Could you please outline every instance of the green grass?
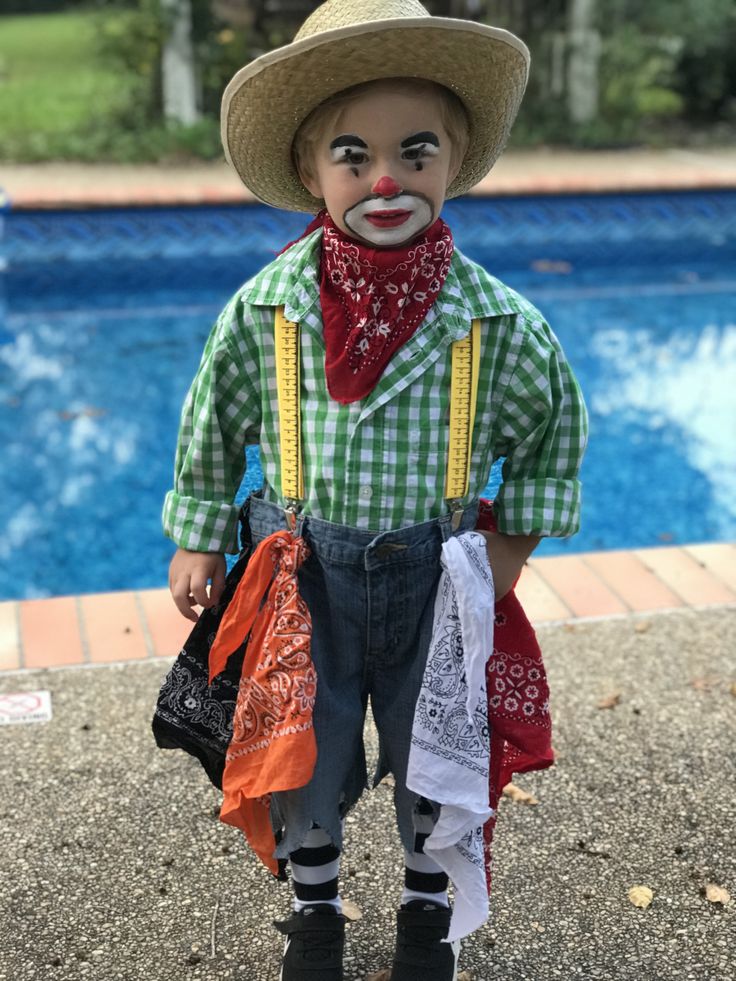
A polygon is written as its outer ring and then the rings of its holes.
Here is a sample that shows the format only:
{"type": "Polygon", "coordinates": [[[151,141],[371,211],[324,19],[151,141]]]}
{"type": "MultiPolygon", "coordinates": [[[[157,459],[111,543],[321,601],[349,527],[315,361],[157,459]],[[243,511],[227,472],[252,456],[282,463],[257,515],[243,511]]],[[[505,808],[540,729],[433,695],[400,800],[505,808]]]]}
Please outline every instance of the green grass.
{"type": "Polygon", "coordinates": [[[102,18],[112,16],[104,11],[87,11],[44,15],[0,16],[0,160],[22,162],[53,160],[112,161],[125,162],[186,160],[197,157],[211,159],[221,155],[218,120],[206,118],[191,127],[146,123],[138,107],[142,78],[130,71],[106,63],[98,50],[98,34],[102,18]]]}
{"type": "Polygon", "coordinates": [[[63,144],[65,139],[88,131],[96,125],[103,125],[125,97],[125,83],[114,70],[101,63],[96,51],[96,21],[102,14],[90,11],[45,15],[11,16],[0,17],[0,153],[7,159],[12,155],[42,157],[44,145],[63,144]]]}
{"type": "MultiPolygon", "coordinates": [[[[26,162],[53,160],[171,161],[221,156],[217,114],[189,127],[150,122],[150,87],[143,72],[152,68],[139,48],[126,20],[131,11],[110,9],[12,16],[0,15],[0,160],[26,162]],[[134,68],[119,67],[134,60],[121,58],[113,65],[98,52],[98,37],[103,24],[111,31],[121,31],[141,63],[134,68]]],[[[611,146],[632,142],[648,144],[727,142],[733,138],[733,121],[705,131],[675,118],[653,123],[643,120],[615,120],[615,125],[598,122],[587,130],[572,134],[566,120],[552,116],[548,107],[535,115],[528,99],[513,133],[513,146],[534,146],[544,142],[562,145],[611,146]]]]}

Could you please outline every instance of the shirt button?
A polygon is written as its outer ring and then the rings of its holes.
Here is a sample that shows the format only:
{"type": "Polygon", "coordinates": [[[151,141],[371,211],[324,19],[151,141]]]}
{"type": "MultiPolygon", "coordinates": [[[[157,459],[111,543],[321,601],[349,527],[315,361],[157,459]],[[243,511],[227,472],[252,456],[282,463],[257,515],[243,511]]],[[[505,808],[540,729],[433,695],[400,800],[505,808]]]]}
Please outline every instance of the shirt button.
{"type": "Polygon", "coordinates": [[[365,500],[369,500],[372,496],[373,491],[371,485],[362,485],[359,490],[359,496],[365,500]]]}

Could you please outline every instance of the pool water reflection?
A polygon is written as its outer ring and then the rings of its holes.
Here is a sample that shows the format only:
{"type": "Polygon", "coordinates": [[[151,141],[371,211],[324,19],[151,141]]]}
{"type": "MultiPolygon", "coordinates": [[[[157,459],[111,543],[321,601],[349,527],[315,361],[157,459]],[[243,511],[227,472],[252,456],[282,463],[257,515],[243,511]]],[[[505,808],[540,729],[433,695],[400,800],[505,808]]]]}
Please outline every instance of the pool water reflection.
{"type": "MultiPolygon", "coordinates": [[[[178,414],[212,321],[233,290],[303,228],[305,216],[242,208],[11,214],[6,232],[5,312],[0,330],[0,436],[4,445],[4,492],[0,501],[0,599],[163,586],[172,545],[160,536],[160,504],[171,479],[178,414]]],[[[736,539],[736,194],[455,201],[445,209],[459,247],[538,305],[559,337],[584,389],[591,414],[591,444],[584,466],[584,529],[572,540],[543,542],[539,554],[736,539]]],[[[256,449],[252,448],[243,492],[260,483],[256,449]]]]}

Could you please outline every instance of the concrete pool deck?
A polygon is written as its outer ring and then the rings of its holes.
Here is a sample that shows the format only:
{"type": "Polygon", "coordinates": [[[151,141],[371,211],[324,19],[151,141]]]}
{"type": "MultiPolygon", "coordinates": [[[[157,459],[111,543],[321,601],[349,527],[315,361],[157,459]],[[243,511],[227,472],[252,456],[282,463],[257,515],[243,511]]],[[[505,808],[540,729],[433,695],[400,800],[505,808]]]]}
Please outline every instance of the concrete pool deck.
{"type": "MultiPolygon", "coordinates": [[[[535,807],[503,797],[494,847],[494,882],[489,923],[462,944],[461,967],[472,981],[712,981],[736,977],[734,948],[736,871],[731,787],[736,779],[733,641],[734,608],[663,613],[644,621],[628,617],[539,628],[552,692],[556,766],[544,772],[517,776],[516,784],[535,798],[535,807]],[[650,888],[654,899],[647,910],[634,907],[628,893],[635,885],[650,888]]],[[[49,722],[3,728],[3,797],[0,826],[0,981],[277,981],[282,940],[270,923],[287,915],[290,889],[277,887],[248,851],[240,833],[218,821],[220,797],[191,757],[157,750],[150,732],[151,707],[167,666],[162,660],[66,669],[0,675],[0,702],[48,690],[54,714],[49,722]]],[[[341,891],[363,915],[348,928],[345,981],[365,981],[390,963],[402,877],[401,850],[394,827],[391,784],[387,781],[365,796],[347,819],[341,891]]],[[[375,729],[365,727],[370,771],[378,758],[375,729]]]]}

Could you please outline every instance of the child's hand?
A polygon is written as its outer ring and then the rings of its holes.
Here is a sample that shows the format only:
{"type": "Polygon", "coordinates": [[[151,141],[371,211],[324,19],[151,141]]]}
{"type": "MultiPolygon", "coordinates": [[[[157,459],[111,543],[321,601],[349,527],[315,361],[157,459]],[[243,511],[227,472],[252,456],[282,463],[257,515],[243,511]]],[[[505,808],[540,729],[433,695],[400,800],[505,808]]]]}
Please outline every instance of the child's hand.
{"type": "Polygon", "coordinates": [[[522,570],[526,560],[541,539],[535,536],[514,536],[478,530],[479,534],[483,535],[486,540],[487,553],[494,581],[495,598],[497,602],[512,589],[522,570]]]}
{"type": "Polygon", "coordinates": [[[196,605],[207,608],[217,604],[224,588],[226,569],[225,557],[219,553],[195,552],[178,548],[171,561],[169,571],[169,587],[178,610],[189,620],[196,622],[199,618],[192,608],[196,605]],[[208,595],[207,585],[209,579],[211,584],[208,595]]]}

